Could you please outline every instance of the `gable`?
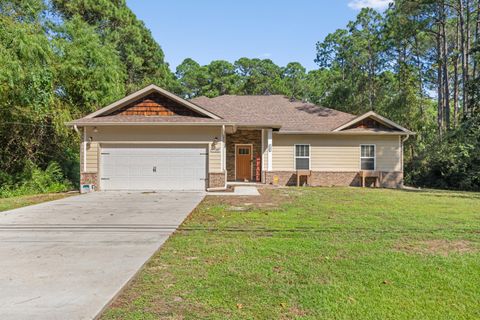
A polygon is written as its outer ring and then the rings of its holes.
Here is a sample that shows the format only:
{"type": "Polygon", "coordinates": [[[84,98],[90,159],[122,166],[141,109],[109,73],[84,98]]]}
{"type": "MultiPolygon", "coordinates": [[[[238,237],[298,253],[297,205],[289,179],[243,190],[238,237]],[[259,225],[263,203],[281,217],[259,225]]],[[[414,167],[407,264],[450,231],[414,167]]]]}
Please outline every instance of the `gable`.
{"type": "Polygon", "coordinates": [[[131,114],[142,115],[148,114],[153,117],[156,114],[161,115],[163,114],[167,116],[176,114],[180,115],[189,114],[187,110],[192,111],[195,116],[217,120],[221,118],[212,112],[157,86],[152,84],[125,97],[103,108],[85,116],[84,119],[91,119],[104,116],[115,116],[125,112],[123,115],[131,114]],[[148,100],[143,98],[149,97],[148,100]],[[121,109],[123,111],[117,111],[121,109]]]}
{"type": "Polygon", "coordinates": [[[378,121],[371,117],[368,117],[355,123],[352,125],[344,129],[344,130],[355,129],[374,129],[382,131],[400,131],[400,130],[391,126],[388,126],[378,121]]]}
{"type": "Polygon", "coordinates": [[[157,92],[153,92],[145,96],[109,113],[102,114],[101,116],[111,116],[115,115],[128,116],[132,115],[143,116],[185,116],[206,118],[207,117],[177,102],[162,95],[157,92]]]}
{"type": "Polygon", "coordinates": [[[390,120],[377,114],[372,111],[366,113],[340,126],[333,130],[333,132],[348,131],[357,131],[364,130],[380,132],[391,132],[410,135],[414,133],[409,130],[390,120]]]}

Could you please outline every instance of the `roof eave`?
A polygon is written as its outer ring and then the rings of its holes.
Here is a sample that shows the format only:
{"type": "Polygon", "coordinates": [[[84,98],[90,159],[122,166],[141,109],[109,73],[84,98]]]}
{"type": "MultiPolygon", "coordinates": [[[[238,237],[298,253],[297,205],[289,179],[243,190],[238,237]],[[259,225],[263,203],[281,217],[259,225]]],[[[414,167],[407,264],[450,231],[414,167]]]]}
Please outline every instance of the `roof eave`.
{"type": "Polygon", "coordinates": [[[68,126],[73,127],[73,126],[82,127],[89,126],[87,127],[98,126],[163,126],[173,126],[177,125],[182,126],[220,126],[224,125],[240,127],[255,128],[265,128],[280,129],[282,125],[274,124],[247,124],[235,122],[107,122],[93,122],[71,121],[71,122],[64,123],[68,126]]]}
{"type": "Polygon", "coordinates": [[[406,132],[402,131],[394,132],[356,132],[334,131],[321,132],[319,131],[280,131],[275,134],[290,135],[345,135],[380,135],[399,136],[416,135],[416,133],[410,131],[406,132]]]}

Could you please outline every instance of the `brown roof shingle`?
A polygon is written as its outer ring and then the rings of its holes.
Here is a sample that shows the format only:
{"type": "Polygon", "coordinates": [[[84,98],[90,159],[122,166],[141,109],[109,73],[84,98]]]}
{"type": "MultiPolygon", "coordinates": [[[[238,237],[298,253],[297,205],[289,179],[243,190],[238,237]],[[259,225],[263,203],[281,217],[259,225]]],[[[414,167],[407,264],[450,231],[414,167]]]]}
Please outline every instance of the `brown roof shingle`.
{"type": "Polygon", "coordinates": [[[280,131],[289,132],[329,132],[343,124],[355,118],[355,115],[350,114],[304,102],[298,101],[292,101],[288,98],[281,95],[259,96],[243,96],[225,95],[214,98],[200,97],[190,100],[195,104],[221,117],[227,121],[234,122],[240,124],[259,124],[272,123],[281,125],[280,131]]]}
{"type": "Polygon", "coordinates": [[[234,124],[240,126],[257,126],[279,128],[283,132],[329,132],[355,118],[354,115],[300,101],[292,101],[283,95],[257,96],[243,96],[225,95],[214,98],[200,97],[192,99],[191,102],[211,113],[217,115],[222,119],[213,119],[204,117],[182,116],[152,116],[130,115],[112,115],[91,117],[86,117],[72,121],[70,125],[107,124],[160,124],[164,123],[221,124],[234,124]]]}

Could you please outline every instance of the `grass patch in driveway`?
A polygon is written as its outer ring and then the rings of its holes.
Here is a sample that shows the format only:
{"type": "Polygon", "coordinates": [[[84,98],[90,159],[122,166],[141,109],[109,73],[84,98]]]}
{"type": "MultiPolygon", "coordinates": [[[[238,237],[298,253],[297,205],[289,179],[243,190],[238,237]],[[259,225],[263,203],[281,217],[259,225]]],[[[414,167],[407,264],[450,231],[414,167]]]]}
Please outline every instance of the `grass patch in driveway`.
{"type": "Polygon", "coordinates": [[[150,261],[135,280],[103,315],[104,319],[480,319],[480,194],[474,193],[428,191],[416,192],[393,190],[349,188],[290,188],[262,190],[264,202],[250,198],[208,197],[150,261]]]}
{"type": "Polygon", "coordinates": [[[17,208],[23,207],[49,201],[61,199],[73,195],[77,195],[77,193],[54,193],[52,194],[40,194],[36,195],[20,196],[8,198],[0,198],[0,212],[10,210],[17,208]]]}

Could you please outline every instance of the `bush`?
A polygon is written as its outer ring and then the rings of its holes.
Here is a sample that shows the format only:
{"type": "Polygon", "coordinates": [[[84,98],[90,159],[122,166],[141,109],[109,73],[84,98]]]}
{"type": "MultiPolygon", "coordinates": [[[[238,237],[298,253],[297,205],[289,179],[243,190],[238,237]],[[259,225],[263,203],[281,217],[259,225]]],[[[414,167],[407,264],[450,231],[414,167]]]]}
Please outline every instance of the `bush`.
{"type": "Polygon", "coordinates": [[[418,186],[446,189],[452,189],[472,191],[480,191],[480,118],[472,118],[465,122],[458,128],[450,132],[440,140],[435,141],[421,154],[408,165],[406,171],[410,173],[406,181],[418,186]]]}
{"type": "MultiPolygon", "coordinates": [[[[64,192],[72,189],[72,183],[65,179],[61,167],[55,162],[51,162],[44,171],[42,170],[35,165],[31,163],[25,169],[21,176],[20,181],[14,184],[9,184],[4,182],[0,189],[0,197],[4,198],[9,197],[32,194],[64,192]]],[[[8,181],[8,178],[3,178],[2,181],[8,181]]]]}

